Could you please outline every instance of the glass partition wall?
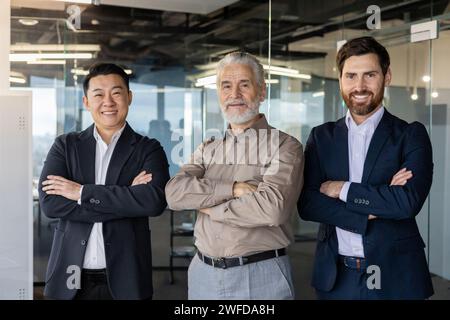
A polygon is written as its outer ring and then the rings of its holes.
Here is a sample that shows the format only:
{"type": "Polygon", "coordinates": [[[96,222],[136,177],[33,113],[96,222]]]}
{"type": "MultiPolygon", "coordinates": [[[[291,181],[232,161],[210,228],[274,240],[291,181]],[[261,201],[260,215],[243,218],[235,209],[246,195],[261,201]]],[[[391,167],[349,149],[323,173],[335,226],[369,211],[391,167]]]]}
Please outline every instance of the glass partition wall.
{"type": "MultiPolygon", "coordinates": [[[[261,107],[271,125],[292,135],[305,144],[311,129],[327,121],[334,121],[345,114],[346,109],[340,96],[335,58],[338,41],[364,35],[374,36],[390,51],[393,82],[386,92],[385,106],[393,113],[409,122],[420,121],[425,125],[432,139],[434,162],[434,180],[430,196],[417,218],[421,233],[427,245],[427,255],[432,273],[450,280],[450,204],[448,195],[450,191],[450,131],[450,90],[448,78],[450,65],[446,59],[450,45],[450,1],[376,1],[380,11],[380,28],[369,25],[367,9],[374,1],[257,1],[211,1],[207,9],[182,4],[179,8],[133,7],[125,0],[121,6],[108,5],[106,0],[97,5],[87,5],[56,1],[27,1],[11,0],[11,87],[16,90],[31,90],[33,94],[33,160],[34,184],[38,178],[47,152],[57,135],[75,130],[82,130],[93,122],[82,104],[82,83],[89,65],[95,62],[112,62],[122,65],[130,75],[133,101],[128,118],[130,125],[141,134],[156,138],[162,143],[170,162],[170,174],[174,175],[199,143],[210,136],[223,133],[226,125],[218,104],[214,73],[217,62],[228,52],[243,49],[256,55],[265,66],[268,97],[261,107]],[[437,39],[412,43],[410,37],[411,24],[437,19],[440,31],[437,39]]],[[[51,241],[52,222],[41,215],[36,201],[35,252],[35,282],[42,282],[51,241]]],[[[302,221],[296,216],[294,223],[297,241],[314,240],[318,224],[302,221]]],[[[167,266],[167,248],[155,248],[153,255],[156,265],[167,266]]],[[[152,235],[168,241],[168,236],[157,231],[152,235]]]]}

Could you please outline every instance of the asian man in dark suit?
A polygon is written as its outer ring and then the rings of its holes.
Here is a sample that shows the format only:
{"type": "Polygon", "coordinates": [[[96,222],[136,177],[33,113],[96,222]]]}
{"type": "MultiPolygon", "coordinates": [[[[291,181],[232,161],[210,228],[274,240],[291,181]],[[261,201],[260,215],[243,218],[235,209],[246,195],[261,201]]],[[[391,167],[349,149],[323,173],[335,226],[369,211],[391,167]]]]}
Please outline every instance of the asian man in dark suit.
{"type": "Polygon", "coordinates": [[[431,188],[433,171],[431,142],[424,126],[420,122],[407,123],[388,112],[383,105],[384,88],[389,85],[392,78],[389,55],[385,48],[370,36],[349,40],[338,52],[337,61],[341,94],[348,108],[347,116],[335,122],[326,123],[313,129],[306,144],[305,155],[304,188],[298,203],[299,214],[303,219],[320,222],[312,283],[316,290],[319,299],[426,299],[434,293],[424,251],[424,246],[415,218],[421,209],[431,188]]]}
{"type": "Polygon", "coordinates": [[[91,67],[85,79],[83,103],[92,116],[95,123],[82,132],[74,132],[62,135],[57,138],[48,154],[40,177],[39,190],[40,203],[43,211],[49,218],[58,218],[46,275],[45,297],[56,299],[77,299],[88,300],[111,299],[151,299],[153,291],[152,286],[151,238],[149,226],[149,216],[159,216],[166,207],[164,191],[165,185],[169,178],[167,158],[159,141],[136,134],[126,121],[128,110],[132,100],[128,76],[120,66],[112,64],[99,64],[91,67]]]}

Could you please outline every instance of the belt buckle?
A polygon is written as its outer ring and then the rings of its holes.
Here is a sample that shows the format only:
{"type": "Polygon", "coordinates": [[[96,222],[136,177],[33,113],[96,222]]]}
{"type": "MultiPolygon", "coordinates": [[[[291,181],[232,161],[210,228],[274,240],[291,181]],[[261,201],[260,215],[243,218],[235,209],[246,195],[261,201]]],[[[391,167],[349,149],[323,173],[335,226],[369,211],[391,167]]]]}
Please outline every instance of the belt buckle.
{"type": "Polygon", "coordinates": [[[216,266],[223,269],[226,269],[227,267],[226,263],[224,258],[213,258],[213,266],[216,267],[216,266]]]}
{"type": "Polygon", "coordinates": [[[361,270],[361,259],[360,258],[356,258],[356,266],[357,270],[361,270]]]}
{"type": "Polygon", "coordinates": [[[344,263],[346,267],[358,270],[359,272],[362,268],[362,260],[361,258],[353,257],[345,257],[344,259],[344,263]],[[351,261],[353,262],[355,263],[351,263],[351,261]]]}

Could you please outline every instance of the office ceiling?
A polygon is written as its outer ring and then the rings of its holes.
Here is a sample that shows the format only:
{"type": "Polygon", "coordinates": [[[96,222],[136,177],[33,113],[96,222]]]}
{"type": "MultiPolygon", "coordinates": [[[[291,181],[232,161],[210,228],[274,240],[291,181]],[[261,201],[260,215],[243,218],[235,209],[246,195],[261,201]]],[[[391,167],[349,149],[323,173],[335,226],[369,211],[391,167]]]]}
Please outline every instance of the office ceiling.
{"type": "MultiPolygon", "coordinates": [[[[101,0],[99,5],[88,5],[78,4],[81,10],[80,30],[68,30],[64,22],[70,15],[66,11],[70,3],[40,0],[12,0],[11,23],[11,44],[98,44],[100,49],[92,60],[76,60],[76,67],[85,67],[95,61],[116,62],[131,68],[135,76],[153,71],[182,68],[187,73],[203,72],[202,66],[215,62],[228,52],[241,48],[264,57],[268,54],[269,7],[268,0],[211,1],[211,6],[201,8],[200,4],[206,2],[197,0],[139,1],[101,0]],[[39,21],[33,26],[23,24],[23,19],[39,21]],[[107,1],[115,5],[106,5],[107,1]],[[173,10],[157,10],[153,8],[173,10]]],[[[273,0],[271,16],[271,58],[295,60],[322,58],[327,54],[327,44],[320,41],[344,27],[351,30],[366,30],[366,10],[373,0],[347,0],[337,1],[315,0],[273,0]]],[[[386,1],[378,0],[377,5],[381,7],[383,23],[421,20],[430,16],[430,0],[386,1]]],[[[40,67],[16,62],[11,69],[27,74],[53,77],[59,65],[47,65],[40,67]]],[[[433,15],[437,15],[448,9],[449,1],[435,0],[433,4],[433,15]]]]}

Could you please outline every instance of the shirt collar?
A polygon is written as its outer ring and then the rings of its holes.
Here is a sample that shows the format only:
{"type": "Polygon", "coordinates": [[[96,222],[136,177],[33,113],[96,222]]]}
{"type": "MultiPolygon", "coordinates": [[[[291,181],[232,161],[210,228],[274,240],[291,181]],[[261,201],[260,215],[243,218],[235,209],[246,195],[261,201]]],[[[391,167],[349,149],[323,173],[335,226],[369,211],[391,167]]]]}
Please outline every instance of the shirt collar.
{"type": "Polygon", "coordinates": [[[385,107],[383,106],[379,109],[362,123],[358,126],[353,119],[349,110],[347,110],[345,121],[346,124],[348,129],[355,128],[361,128],[370,127],[374,129],[377,127],[381,120],[383,116],[385,107]]]}
{"type": "MultiPolygon", "coordinates": [[[[111,143],[112,143],[119,139],[126,126],[126,122],[121,129],[114,133],[111,139],[111,143]]],[[[94,125],[93,135],[97,142],[100,140],[100,141],[104,142],[99,133],[98,132],[97,127],[98,126],[94,125]]]]}
{"type": "MultiPolygon", "coordinates": [[[[259,119],[255,122],[250,127],[245,129],[244,132],[245,132],[250,129],[254,129],[250,132],[253,132],[257,134],[260,129],[264,129],[268,130],[271,128],[270,127],[264,114],[260,113],[259,115],[259,119]]],[[[225,139],[227,136],[227,135],[231,136],[235,136],[232,131],[231,128],[230,124],[228,124],[226,132],[224,136],[225,139]]],[[[242,133],[238,135],[238,136],[242,135],[242,133]]]]}

